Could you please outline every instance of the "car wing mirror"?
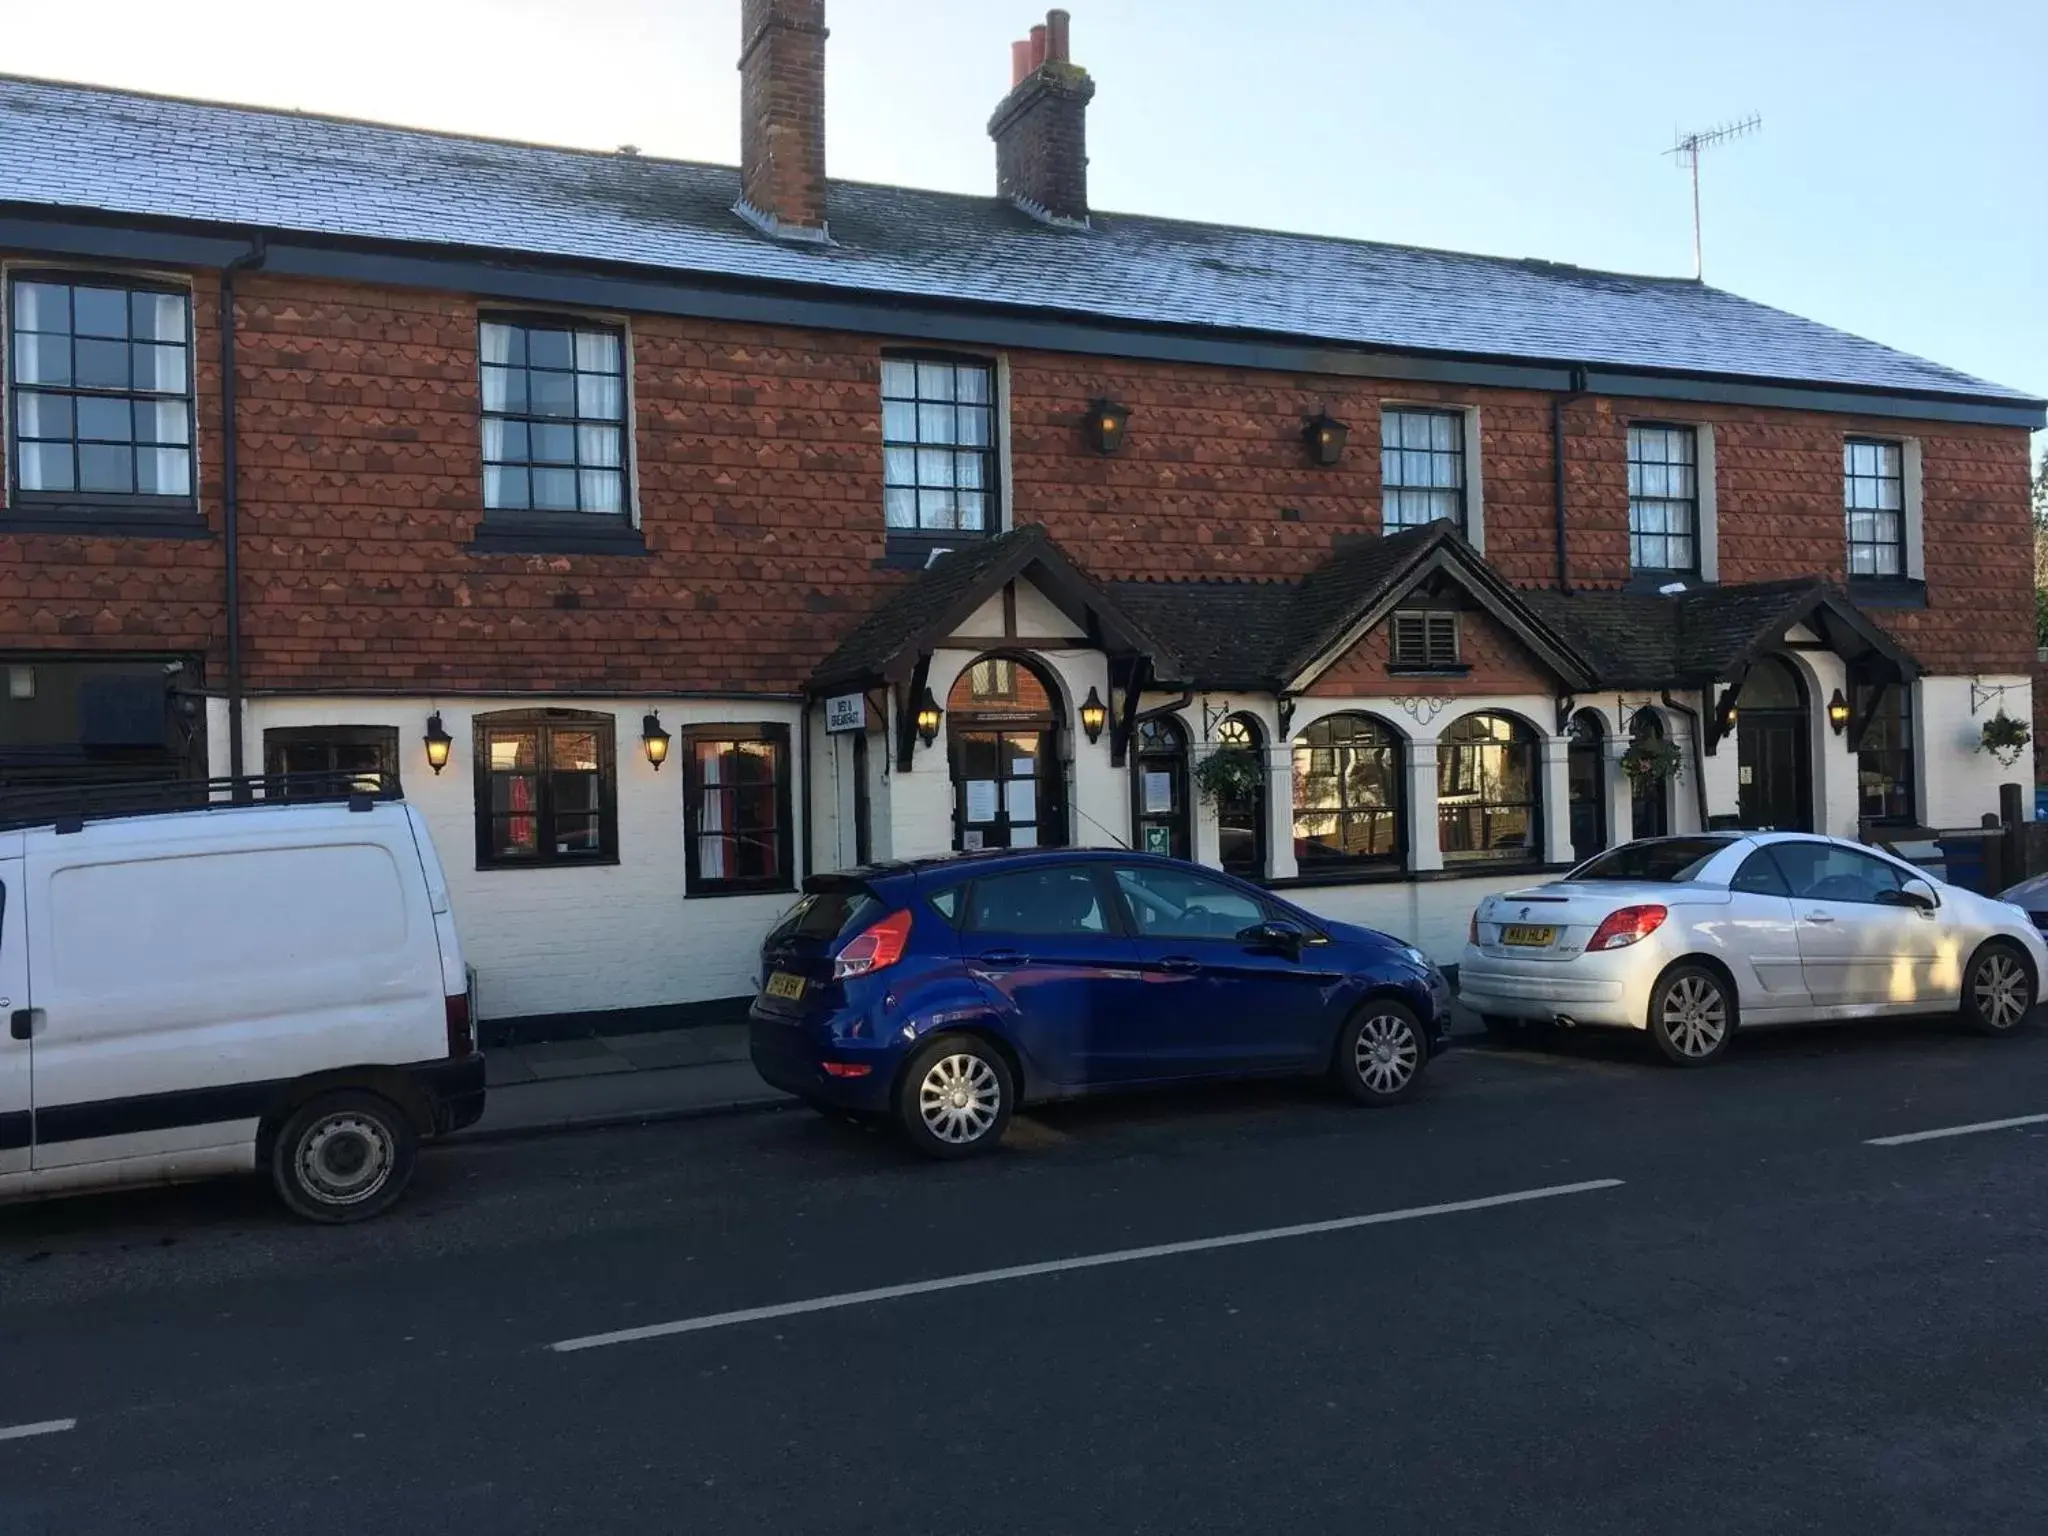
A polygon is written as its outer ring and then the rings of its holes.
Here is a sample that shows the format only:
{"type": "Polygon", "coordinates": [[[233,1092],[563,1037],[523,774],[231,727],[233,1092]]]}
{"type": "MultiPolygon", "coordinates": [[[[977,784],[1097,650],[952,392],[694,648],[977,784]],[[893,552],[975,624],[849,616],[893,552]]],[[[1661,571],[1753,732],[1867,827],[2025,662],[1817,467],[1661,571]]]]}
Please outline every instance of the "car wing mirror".
{"type": "Polygon", "coordinates": [[[1902,904],[1924,912],[1931,912],[1939,906],[1938,896],[1930,883],[1919,878],[1910,878],[1903,882],[1898,894],[1902,904]]]}
{"type": "Polygon", "coordinates": [[[1240,943],[1250,950],[1283,953],[1297,959],[1308,938],[1304,929],[1293,923],[1282,920],[1270,920],[1244,928],[1237,936],[1240,943]]]}

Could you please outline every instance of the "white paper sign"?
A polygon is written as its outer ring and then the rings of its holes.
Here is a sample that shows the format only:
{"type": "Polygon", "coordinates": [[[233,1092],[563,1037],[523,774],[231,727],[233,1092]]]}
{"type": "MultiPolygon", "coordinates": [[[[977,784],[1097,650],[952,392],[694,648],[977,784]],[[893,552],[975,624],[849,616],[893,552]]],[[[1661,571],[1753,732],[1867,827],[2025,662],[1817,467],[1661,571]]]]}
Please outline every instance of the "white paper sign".
{"type": "Polygon", "coordinates": [[[982,830],[974,829],[964,830],[962,837],[962,847],[964,851],[980,851],[984,846],[982,830]]]}
{"type": "Polygon", "coordinates": [[[1012,822],[1035,823],[1037,819],[1035,809],[1035,780],[1012,780],[1007,786],[1008,811],[1012,822]]]}
{"type": "Polygon", "coordinates": [[[866,725],[865,699],[862,694],[855,694],[829,697],[826,702],[826,729],[829,734],[864,730],[866,725]]]}
{"type": "Polygon", "coordinates": [[[1167,813],[1173,810],[1172,777],[1171,772],[1146,772],[1143,776],[1143,811],[1148,814],[1167,813]]]}
{"type": "Polygon", "coordinates": [[[998,813],[998,783],[991,780],[970,780],[966,786],[966,820],[971,823],[987,823],[996,820],[998,813]]]}

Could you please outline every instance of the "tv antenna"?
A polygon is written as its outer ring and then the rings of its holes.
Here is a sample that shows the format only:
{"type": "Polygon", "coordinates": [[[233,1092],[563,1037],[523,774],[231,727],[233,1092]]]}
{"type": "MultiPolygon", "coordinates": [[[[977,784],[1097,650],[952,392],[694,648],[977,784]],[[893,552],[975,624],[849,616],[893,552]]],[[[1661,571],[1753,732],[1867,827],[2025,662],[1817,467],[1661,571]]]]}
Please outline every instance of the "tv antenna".
{"type": "Polygon", "coordinates": [[[1664,153],[1677,156],[1680,165],[1690,172],[1693,204],[1693,240],[1695,280],[1703,277],[1701,238],[1700,185],[1699,167],[1701,151],[1760,130],[1761,115],[1753,113],[1747,117],[1702,131],[1677,135],[1675,144],[1664,153]]]}

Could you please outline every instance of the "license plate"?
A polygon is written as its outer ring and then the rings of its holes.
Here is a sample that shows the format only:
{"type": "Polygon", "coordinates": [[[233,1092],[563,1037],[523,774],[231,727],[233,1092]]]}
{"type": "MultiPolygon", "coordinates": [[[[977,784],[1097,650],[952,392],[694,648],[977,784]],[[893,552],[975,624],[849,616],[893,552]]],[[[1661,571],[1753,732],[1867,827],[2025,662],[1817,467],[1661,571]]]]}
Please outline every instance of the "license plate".
{"type": "Polygon", "coordinates": [[[1503,928],[1501,943],[1508,946],[1527,947],[1547,947],[1553,943],[1557,932],[1556,926],[1508,925],[1503,928]]]}
{"type": "Polygon", "coordinates": [[[802,998],[806,983],[802,976],[778,971],[770,976],[764,989],[766,995],[780,999],[795,1000],[802,998]]]}

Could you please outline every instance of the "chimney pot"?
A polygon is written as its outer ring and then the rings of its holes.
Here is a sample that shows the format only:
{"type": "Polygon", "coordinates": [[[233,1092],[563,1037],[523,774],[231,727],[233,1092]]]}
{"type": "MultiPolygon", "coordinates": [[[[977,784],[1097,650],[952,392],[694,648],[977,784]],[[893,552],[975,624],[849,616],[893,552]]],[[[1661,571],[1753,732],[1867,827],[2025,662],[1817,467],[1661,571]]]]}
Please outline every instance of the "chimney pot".
{"type": "Polygon", "coordinates": [[[1063,63],[1069,61],[1069,36],[1070,14],[1062,9],[1053,9],[1048,12],[1046,22],[1047,56],[1051,61],[1063,63]]]}
{"type": "Polygon", "coordinates": [[[1041,24],[1031,28],[1029,34],[1031,65],[1034,71],[1043,66],[1047,58],[1047,27],[1041,24]]]}
{"type": "Polygon", "coordinates": [[[787,240],[827,241],[824,121],[825,0],[741,0],[742,145],[741,192],[735,211],[765,232],[787,240]]]}
{"type": "Polygon", "coordinates": [[[1053,224],[1086,226],[1089,219],[1086,182],[1085,114],[1095,88],[1087,73],[1072,64],[1069,52],[1069,15],[1065,10],[1049,10],[1045,23],[1031,28],[1028,40],[1012,44],[1012,86],[988,123],[997,150],[997,195],[1037,218],[1053,224]]]}
{"type": "Polygon", "coordinates": [[[1019,85],[1031,73],[1030,42],[1021,39],[1011,43],[1012,89],[1019,85]]]}

